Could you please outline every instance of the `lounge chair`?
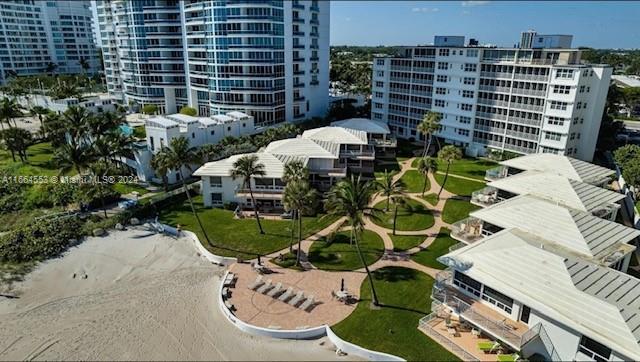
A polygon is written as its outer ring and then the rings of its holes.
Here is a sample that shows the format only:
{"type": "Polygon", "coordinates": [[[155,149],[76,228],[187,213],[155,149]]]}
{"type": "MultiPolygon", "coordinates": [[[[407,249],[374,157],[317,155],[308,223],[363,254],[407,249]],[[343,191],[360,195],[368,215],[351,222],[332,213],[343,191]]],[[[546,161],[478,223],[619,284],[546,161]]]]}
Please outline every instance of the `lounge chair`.
{"type": "Polygon", "coordinates": [[[228,298],[229,294],[229,289],[228,287],[224,287],[222,291],[222,294],[223,298],[228,298]]]}
{"type": "Polygon", "coordinates": [[[255,281],[252,284],[248,285],[248,289],[254,290],[263,284],[264,284],[262,275],[258,275],[260,276],[257,276],[255,281]]]}
{"type": "Polygon", "coordinates": [[[288,304],[292,306],[296,306],[299,303],[305,298],[304,295],[303,291],[299,291],[294,298],[289,301],[288,304]]]}
{"type": "Polygon", "coordinates": [[[284,302],[290,298],[294,295],[294,289],[291,287],[289,287],[283,294],[278,297],[278,300],[284,302]]]}
{"type": "Polygon", "coordinates": [[[478,349],[484,352],[485,353],[490,353],[500,346],[498,342],[495,342],[488,341],[484,342],[478,342],[477,345],[478,349]]]}
{"type": "Polygon", "coordinates": [[[282,290],[282,283],[280,282],[278,282],[273,289],[270,290],[266,295],[270,297],[273,297],[282,290]]]}
{"type": "Polygon", "coordinates": [[[298,308],[304,311],[307,311],[311,306],[315,304],[315,299],[313,295],[311,296],[309,296],[305,302],[301,304],[298,308]]]}
{"type": "Polygon", "coordinates": [[[258,293],[263,294],[272,287],[272,281],[270,280],[269,279],[266,283],[259,288],[257,290],[258,293]]]}
{"type": "Polygon", "coordinates": [[[235,274],[231,273],[228,273],[223,283],[224,286],[228,286],[232,284],[234,284],[233,283],[235,279],[235,274]]]}
{"type": "Polygon", "coordinates": [[[518,360],[519,359],[519,355],[516,353],[512,354],[499,354],[497,357],[497,361],[500,362],[514,362],[518,360]]]}

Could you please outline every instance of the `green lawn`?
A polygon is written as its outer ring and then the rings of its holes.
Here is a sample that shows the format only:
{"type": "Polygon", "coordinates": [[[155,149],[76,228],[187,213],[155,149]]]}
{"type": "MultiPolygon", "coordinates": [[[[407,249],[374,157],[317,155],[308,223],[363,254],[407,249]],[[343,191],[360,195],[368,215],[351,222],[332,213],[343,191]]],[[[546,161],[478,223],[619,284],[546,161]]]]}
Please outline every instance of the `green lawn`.
{"type": "Polygon", "coordinates": [[[397,172],[401,169],[399,163],[392,159],[387,159],[384,161],[392,161],[396,163],[379,162],[382,160],[376,160],[374,168],[374,174],[375,178],[379,178],[383,176],[385,171],[392,173],[393,172],[397,172]]]}
{"type": "Polygon", "coordinates": [[[390,233],[389,235],[393,242],[394,246],[394,250],[399,251],[403,251],[408,250],[421,244],[427,237],[425,234],[424,236],[418,235],[393,235],[390,233]]]}
{"type": "Polygon", "coordinates": [[[9,152],[4,150],[0,150],[0,170],[7,171],[10,175],[35,176],[49,176],[58,175],[59,171],[57,167],[53,164],[52,159],[54,150],[49,142],[48,142],[31,145],[27,150],[28,159],[26,163],[22,164],[16,156],[17,162],[13,161],[9,152]]]}
{"type": "Polygon", "coordinates": [[[362,282],[360,294],[361,299],[356,308],[346,319],[331,327],[334,332],[343,339],[369,349],[399,356],[410,361],[453,361],[459,359],[423,333],[417,329],[419,319],[430,312],[430,300],[428,296],[434,281],[431,277],[418,271],[399,267],[386,267],[373,272],[375,289],[382,306],[378,309],[370,309],[371,294],[369,284],[366,279],[362,282]]]}
{"type": "MultiPolygon", "coordinates": [[[[355,245],[350,244],[350,231],[344,231],[334,235],[332,242],[328,243],[326,238],[319,239],[312,244],[310,248],[308,258],[311,263],[319,269],[328,270],[356,270],[363,267],[362,263],[357,253],[355,245]]],[[[384,242],[377,234],[369,230],[365,230],[362,235],[359,244],[367,265],[371,265],[381,258],[384,252],[384,242]]]]}
{"type": "MultiPolygon", "coordinates": [[[[255,257],[256,254],[268,254],[289,246],[291,221],[260,220],[266,234],[260,235],[255,218],[234,219],[232,211],[214,208],[204,208],[202,202],[202,196],[194,197],[194,203],[199,216],[214,246],[208,245],[187,202],[161,210],[160,221],[173,226],[180,224],[184,229],[192,231],[196,233],[205,247],[215,254],[226,256],[255,257]]],[[[337,220],[337,217],[327,216],[323,217],[303,217],[303,229],[306,237],[328,226],[337,220]]]]}
{"type": "Polygon", "coordinates": [[[479,209],[480,207],[472,204],[466,200],[452,199],[448,199],[445,204],[442,214],[442,218],[444,222],[451,224],[468,217],[469,213],[479,209]]]}
{"type": "Polygon", "coordinates": [[[297,254],[296,252],[292,253],[288,252],[285,254],[283,254],[281,259],[275,258],[271,259],[271,262],[279,266],[284,268],[288,268],[298,270],[303,270],[303,268],[299,266],[296,266],[297,254]]]}
{"type": "Polygon", "coordinates": [[[443,227],[434,241],[424,250],[412,255],[411,258],[416,262],[425,266],[438,269],[444,269],[447,267],[439,262],[435,259],[447,253],[450,247],[458,243],[458,242],[449,236],[450,231],[443,227]]]}
{"type": "MultiPolygon", "coordinates": [[[[485,187],[485,182],[467,180],[450,176],[447,179],[445,187],[446,190],[457,195],[464,196],[470,196],[473,191],[479,190],[485,187]]],[[[445,175],[438,173],[434,176],[439,185],[442,185],[445,175]]]]}
{"type": "Polygon", "coordinates": [[[131,193],[132,192],[136,191],[138,192],[140,196],[149,192],[148,190],[143,187],[136,184],[124,183],[117,183],[113,185],[113,189],[122,195],[131,193]]]}
{"type": "Polygon", "coordinates": [[[439,202],[438,197],[436,193],[429,193],[431,194],[427,194],[424,196],[422,198],[432,205],[436,206],[435,205],[439,202]]]}
{"type": "MultiPolygon", "coordinates": [[[[401,178],[405,185],[406,192],[411,193],[421,193],[423,190],[425,181],[425,177],[416,170],[408,170],[401,178]]],[[[429,190],[430,186],[428,179],[426,181],[426,186],[425,190],[429,190]]]]}
{"type": "MultiPolygon", "coordinates": [[[[434,218],[431,212],[426,206],[419,202],[405,197],[405,204],[400,206],[399,206],[396,226],[396,230],[411,231],[428,229],[430,227],[434,224],[434,218]]],[[[394,228],[393,227],[394,206],[392,202],[388,212],[381,212],[378,220],[373,220],[373,222],[380,226],[390,229],[394,228]]],[[[382,210],[386,207],[386,201],[382,201],[375,205],[375,208],[382,210]]]]}
{"type": "MultiPolygon", "coordinates": [[[[486,170],[499,166],[494,162],[482,159],[468,158],[463,158],[463,159],[455,161],[450,165],[450,174],[454,174],[480,180],[484,180],[486,170]]],[[[446,169],[446,163],[438,159],[438,170],[444,172],[446,169]]]]}

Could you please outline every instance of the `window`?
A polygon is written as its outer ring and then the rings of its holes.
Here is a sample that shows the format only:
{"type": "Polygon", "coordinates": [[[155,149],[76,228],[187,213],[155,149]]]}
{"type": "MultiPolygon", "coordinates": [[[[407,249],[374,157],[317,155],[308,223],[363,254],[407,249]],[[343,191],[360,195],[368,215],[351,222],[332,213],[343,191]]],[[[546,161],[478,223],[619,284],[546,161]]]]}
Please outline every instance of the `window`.
{"type": "Polygon", "coordinates": [[[380,81],[376,81],[375,83],[376,87],[384,87],[384,82],[380,81]]]}
{"type": "Polygon", "coordinates": [[[434,106],[439,107],[445,107],[445,101],[443,100],[437,99],[435,100],[434,101],[434,106]]]}
{"type": "Polygon", "coordinates": [[[585,91],[585,87],[583,84],[581,87],[580,85],[579,92],[579,93],[583,93],[585,91]]]}
{"type": "Polygon", "coordinates": [[[564,118],[556,117],[548,117],[547,122],[550,125],[563,126],[565,121],[565,119],[564,118]]]}
{"type": "Polygon", "coordinates": [[[557,69],[556,72],[556,78],[572,79],[574,71],[571,69],[557,69]]]}
{"type": "Polygon", "coordinates": [[[379,77],[383,77],[384,75],[384,71],[377,71],[377,76],[379,77]]]}
{"type": "Polygon", "coordinates": [[[582,107],[582,102],[577,102],[576,107],[576,109],[581,109],[582,107]]]}
{"type": "Polygon", "coordinates": [[[446,75],[437,75],[436,80],[438,82],[447,82],[448,80],[448,76],[446,75]]]}
{"type": "Polygon", "coordinates": [[[485,285],[483,291],[482,299],[489,302],[489,303],[493,304],[499,308],[510,314],[512,311],[513,299],[485,285]]]}
{"type": "Polygon", "coordinates": [[[385,61],[384,63],[384,59],[377,59],[376,61],[376,65],[380,65],[380,66],[384,65],[385,61]]]}
{"type": "Polygon", "coordinates": [[[463,116],[459,116],[459,118],[458,119],[460,123],[465,124],[470,124],[471,122],[471,117],[463,116]]]}
{"type": "Polygon", "coordinates": [[[468,90],[463,90],[462,93],[462,97],[465,98],[473,98],[474,96],[474,91],[468,90]]]}
{"type": "Polygon", "coordinates": [[[475,78],[469,77],[464,77],[463,79],[463,83],[467,85],[475,85],[475,78]]]}
{"type": "Polygon", "coordinates": [[[569,104],[565,102],[551,101],[550,104],[550,109],[559,110],[566,110],[568,105],[569,104]]]}
{"type": "Polygon", "coordinates": [[[465,63],[464,66],[464,71],[467,72],[476,72],[477,70],[477,64],[471,63],[465,63]]]}
{"type": "Polygon", "coordinates": [[[383,93],[381,92],[376,92],[374,93],[376,98],[383,98],[383,93]]]}
{"type": "Polygon", "coordinates": [[[446,88],[438,87],[436,87],[436,92],[434,93],[438,94],[443,95],[447,93],[447,92],[446,88]]]}
{"type": "Polygon", "coordinates": [[[571,87],[570,86],[554,85],[553,88],[553,93],[556,94],[569,94],[570,92],[571,87]]]}
{"type": "Polygon", "coordinates": [[[587,108],[587,104],[586,101],[583,105],[583,109],[586,109],[587,108]]]}
{"type": "Polygon", "coordinates": [[[570,140],[574,140],[575,138],[575,133],[571,133],[570,136],[570,140]]]}
{"type": "Polygon", "coordinates": [[[383,104],[381,103],[375,102],[374,104],[374,108],[377,109],[381,109],[383,108],[383,104]]]}
{"type": "Polygon", "coordinates": [[[469,57],[477,57],[478,55],[478,50],[476,49],[467,49],[467,53],[466,56],[469,57]]]}
{"type": "Polygon", "coordinates": [[[211,187],[222,187],[222,178],[219,176],[210,176],[209,178],[211,187]]]}
{"type": "Polygon", "coordinates": [[[449,67],[449,63],[445,62],[438,62],[437,64],[437,68],[441,70],[447,70],[449,67]]]}
{"type": "Polygon", "coordinates": [[[582,353],[586,355],[594,360],[599,362],[608,361],[611,355],[611,349],[600,343],[593,340],[586,336],[582,336],[579,345],[578,350],[582,353]]]}
{"type": "Polygon", "coordinates": [[[223,203],[222,198],[222,194],[220,193],[212,193],[211,196],[212,204],[215,205],[222,205],[223,203]]]}
{"type": "Polygon", "coordinates": [[[474,279],[462,273],[455,271],[454,277],[453,284],[461,288],[478,297],[481,295],[482,284],[474,279]]]}
{"type": "Polygon", "coordinates": [[[462,136],[466,136],[465,137],[469,136],[469,130],[462,129],[458,129],[457,128],[456,133],[462,136]]]}
{"type": "Polygon", "coordinates": [[[561,141],[562,135],[563,134],[551,132],[545,132],[545,139],[550,140],[557,141],[561,141]]]}
{"type": "Polygon", "coordinates": [[[375,119],[382,119],[382,114],[378,113],[373,113],[374,120],[375,119]]]}
{"type": "Polygon", "coordinates": [[[211,130],[210,134],[213,136],[214,134],[215,136],[215,130],[211,130]]]}
{"type": "Polygon", "coordinates": [[[523,304],[521,309],[520,320],[526,324],[528,324],[531,310],[528,306],[523,304]]]}
{"type": "Polygon", "coordinates": [[[439,54],[437,55],[442,56],[449,56],[449,49],[439,49],[439,54]]]}
{"type": "Polygon", "coordinates": [[[471,104],[460,104],[460,106],[461,110],[466,111],[472,111],[473,109],[473,105],[471,104]]]}

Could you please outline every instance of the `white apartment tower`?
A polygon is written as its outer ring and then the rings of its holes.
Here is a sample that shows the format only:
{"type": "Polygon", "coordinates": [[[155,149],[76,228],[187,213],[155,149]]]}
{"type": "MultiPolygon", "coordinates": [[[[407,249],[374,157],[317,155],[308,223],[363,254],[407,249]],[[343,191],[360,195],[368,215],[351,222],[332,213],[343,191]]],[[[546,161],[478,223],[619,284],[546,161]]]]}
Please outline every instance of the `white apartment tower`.
{"type": "Polygon", "coordinates": [[[98,15],[109,91],[128,102],[158,105],[161,113],[174,113],[186,104],[196,108],[200,116],[223,114],[237,109],[254,117],[257,127],[325,115],[328,103],[329,3],[324,1],[238,0],[205,1],[201,0],[154,0],[133,2],[112,0],[97,1],[98,15]]]}
{"type": "Polygon", "coordinates": [[[3,84],[7,76],[14,75],[21,76],[39,74],[48,71],[65,74],[82,73],[82,72],[93,73],[97,71],[100,63],[93,36],[90,5],[88,1],[45,1],[23,0],[21,1],[0,1],[0,80],[3,84]],[[89,65],[88,69],[83,69],[80,63],[83,58],[89,65]],[[55,64],[55,69],[51,64],[55,64]]]}
{"type": "MultiPolygon", "coordinates": [[[[372,119],[388,121],[391,131],[401,138],[422,139],[415,128],[429,110],[441,113],[441,130],[436,134],[447,142],[464,147],[469,155],[483,155],[492,150],[513,152],[523,154],[546,152],[566,155],[589,161],[593,156],[612,70],[609,66],[583,65],[580,61],[581,50],[565,48],[505,48],[465,46],[464,37],[436,36],[434,46],[421,46],[404,49],[402,56],[376,58],[373,65],[372,104],[372,119]]],[[[567,35],[544,35],[542,43],[567,45],[567,35]]],[[[537,37],[530,33],[532,42],[537,42],[537,37]]]]}

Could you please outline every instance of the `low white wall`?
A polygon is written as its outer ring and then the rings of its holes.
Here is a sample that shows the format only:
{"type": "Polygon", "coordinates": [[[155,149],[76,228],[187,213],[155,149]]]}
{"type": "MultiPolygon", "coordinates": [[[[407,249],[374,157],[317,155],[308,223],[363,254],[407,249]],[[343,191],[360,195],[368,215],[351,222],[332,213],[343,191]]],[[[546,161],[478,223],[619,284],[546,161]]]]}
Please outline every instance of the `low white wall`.
{"type": "Polygon", "coordinates": [[[359,356],[368,360],[373,361],[406,361],[399,357],[389,354],[374,351],[366,349],[352,343],[344,341],[333,332],[330,327],[326,326],[326,330],[327,336],[338,349],[346,353],[359,356]]]}
{"type": "Polygon", "coordinates": [[[194,242],[196,248],[200,254],[208,260],[216,264],[221,265],[229,265],[238,261],[236,258],[229,257],[225,257],[213,254],[206,249],[201,243],[199,239],[195,233],[186,230],[182,230],[182,233],[194,242]]]}

